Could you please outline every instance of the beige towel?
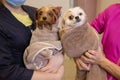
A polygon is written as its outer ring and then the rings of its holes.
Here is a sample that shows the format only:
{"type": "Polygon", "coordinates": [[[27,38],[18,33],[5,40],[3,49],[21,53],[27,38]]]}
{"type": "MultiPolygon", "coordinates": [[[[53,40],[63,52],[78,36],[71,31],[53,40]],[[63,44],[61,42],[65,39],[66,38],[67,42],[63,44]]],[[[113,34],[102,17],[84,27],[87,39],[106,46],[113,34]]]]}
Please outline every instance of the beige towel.
{"type": "Polygon", "coordinates": [[[29,69],[37,70],[47,65],[48,61],[49,60],[51,55],[53,55],[57,54],[62,53],[62,46],[60,41],[59,40],[57,27],[53,27],[55,28],[53,30],[41,29],[38,28],[38,27],[33,31],[31,39],[30,44],[26,49],[24,53],[24,57],[23,55],[25,66],[29,69]]]}
{"type": "Polygon", "coordinates": [[[30,69],[37,70],[45,66],[46,64],[47,66],[48,60],[49,59],[51,55],[53,55],[57,54],[62,53],[61,49],[62,51],[61,42],[59,41],[45,41],[43,42],[35,42],[30,45],[30,47],[29,45],[25,51],[24,56],[24,62],[27,68],[30,69]]]}
{"type": "MultiPolygon", "coordinates": [[[[63,32],[64,32],[61,38],[62,43],[64,51],[66,52],[69,57],[74,58],[80,57],[82,55],[88,50],[92,50],[90,49],[96,50],[98,48],[99,42],[99,38],[97,34],[93,28],[92,27],[91,28],[89,24],[85,24],[79,27],[77,27],[67,31],[64,30],[63,32]]],[[[92,65],[92,66],[89,72],[85,71],[80,71],[77,67],[77,73],[76,80],[106,80],[106,72],[98,65],[92,65]]]]}

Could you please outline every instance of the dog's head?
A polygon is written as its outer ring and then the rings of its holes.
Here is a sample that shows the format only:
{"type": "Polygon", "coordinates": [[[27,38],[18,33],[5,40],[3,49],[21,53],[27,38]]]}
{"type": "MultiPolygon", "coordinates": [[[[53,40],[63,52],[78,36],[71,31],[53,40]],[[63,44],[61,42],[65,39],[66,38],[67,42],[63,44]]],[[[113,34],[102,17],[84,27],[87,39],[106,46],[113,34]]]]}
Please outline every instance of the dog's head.
{"type": "Polygon", "coordinates": [[[62,22],[63,25],[73,27],[77,27],[83,25],[86,21],[87,19],[86,14],[83,9],[79,7],[74,7],[76,8],[71,8],[67,10],[64,14],[62,22]]]}
{"type": "Polygon", "coordinates": [[[43,7],[42,7],[38,9],[37,9],[35,17],[36,16],[35,18],[38,26],[38,27],[41,26],[45,25],[43,26],[48,25],[46,26],[50,25],[50,26],[56,23],[56,22],[59,18],[61,14],[61,7],[57,6],[58,7],[55,7],[51,6],[53,7],[47,6],[43,7]]]}

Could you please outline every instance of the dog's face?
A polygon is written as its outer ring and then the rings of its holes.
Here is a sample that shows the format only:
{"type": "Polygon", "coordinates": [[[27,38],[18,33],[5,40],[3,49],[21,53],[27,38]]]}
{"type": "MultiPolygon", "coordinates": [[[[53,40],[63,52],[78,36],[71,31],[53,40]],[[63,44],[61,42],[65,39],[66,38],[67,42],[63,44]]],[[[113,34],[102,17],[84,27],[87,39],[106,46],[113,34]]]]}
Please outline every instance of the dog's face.
{"type": "Polygon", "coordinates": [[[61,8],[62,7],[56,6],[58,7],[50,7],[47,6],[39,8],[36,12],[36,17],[37,25],[39,26],[46,25],[50,25],[55,24],[56,20],[57,21],[61,14],[61,10],[60,12],[61,8]]]}
{"type": "Polygon", "coordinates": [[[63,19],[62,23],[67,26],[73,27],[77,27],[83,25],[86,21],[86,15],[83,9],[79,7],[74,7],[76,8],[71,8],[67,11],[65,13],[63,17],[63,19]]]}

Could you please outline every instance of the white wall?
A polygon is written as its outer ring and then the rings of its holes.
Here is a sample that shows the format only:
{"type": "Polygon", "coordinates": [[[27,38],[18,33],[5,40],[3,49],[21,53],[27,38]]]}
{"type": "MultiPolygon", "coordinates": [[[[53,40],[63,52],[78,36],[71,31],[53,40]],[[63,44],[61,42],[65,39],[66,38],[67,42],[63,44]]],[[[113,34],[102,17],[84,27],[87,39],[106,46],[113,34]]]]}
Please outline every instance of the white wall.
{"type": "Polygon", "coordinates": [[[39,8],[43,6],[62,6],[62,13],[67,9],[72,6],[72,2],[71,4],[72,0],[27,0],[25,3],[25,4],[33,6],[39,8]]]}

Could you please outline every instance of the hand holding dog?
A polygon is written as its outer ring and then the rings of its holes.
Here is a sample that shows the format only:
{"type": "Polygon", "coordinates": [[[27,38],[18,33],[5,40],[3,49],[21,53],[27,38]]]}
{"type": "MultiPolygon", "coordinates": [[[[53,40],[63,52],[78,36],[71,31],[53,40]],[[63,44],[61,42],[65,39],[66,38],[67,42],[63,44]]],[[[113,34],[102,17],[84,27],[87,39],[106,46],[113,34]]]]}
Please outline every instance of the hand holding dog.
{"type": "Polygon", "coordinates": [[[41,71],[50,73],[54,73],[57,72],[58,69],[62,66],[63,62],[64,59],[63,54],[58,54],[51,56],[51,58],[49,59],[49,63],[44,67],[41,69],[39,70],[41,71]]]}
{"type": "Polygon", "coordinates": [[[76,64],[79,69],[80,70],[84,70],[89,71],[91,66],[91,64],[86,64],[86,63],[82,61],[81,56],[80,58],[76,58],[74,59],[76,64]]]}
{"type": "Polygon", "coordinates": [[[86,63],[95,64],[100,64],[105,58],[105,57],[102,51],[100,46],[99,45],[98,50],[87,50],[89,51],[84,54],[86,55],[81,56],[81,60],[86,63]]]}
{"type": "Polygon", "coordinates": [[[80,70],[85,70],[89,71],[91,66],[91,64],[100,64],[103,60],[104,58],[105,60],[105,56],[104,56],[102,51],[100,46],[97,51],[93,50],[87,50],[89,51],[84,54],[86,55],[83,55],[79,58],[75,59],[75,61],[77,65],[80,70]]]}

